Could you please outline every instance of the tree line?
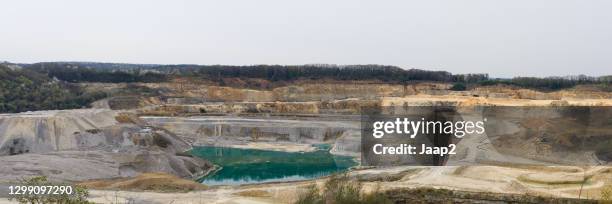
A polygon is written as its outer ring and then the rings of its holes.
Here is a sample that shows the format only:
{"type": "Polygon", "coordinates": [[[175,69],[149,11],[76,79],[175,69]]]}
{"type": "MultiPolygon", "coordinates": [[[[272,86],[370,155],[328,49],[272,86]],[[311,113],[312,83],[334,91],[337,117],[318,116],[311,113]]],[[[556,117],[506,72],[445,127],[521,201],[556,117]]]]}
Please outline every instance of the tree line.
{"type": "MultiPolygon", "coordinates": [[[[109,69],[95,68],[88,67],[76,64],[54,63],[38,63],[26,66],[26,68],[36,72],[45,74],[49,77],[58,79],[63,81],[75,83],[82,82],[126,83],[135,82],[162,82],[167,80],[167,75],[158,73],[148,72],[143,69],[113,69],[110,67],[109,69]]],[[[95,67],[103,67],[101,64],[95,67]]]]}
{"type": "Polygon", "coordinates": [[[149,82],[154,83],[167,81],[174,77],[192,77],[219,82],[222,86],[224,78],[263,79],[273,82],[282,81],[292,81],[302,79],[318,80],[327,79],[352,81],[376,80],[386,83],[394,83],[403,84],[415,81],[423,81],[455,83],[459,88],[474,85],[484,86],[502,84],[526,88],[549,90],[557,90],[584,84],[601,84],[608,86],[611,82],[612,76],[594,77],[583,76],[553,77],[540,78],[536,77],[515,77],[510,79],[490,78],[488,74],[454,74],[444,71],[433,71],[414,69],[403,69],[395,66],[379,65],[336,65],[324,64],[302,65],[255,65],[243,66],[221,65],[141,65],[102,63],[38,63],[25,66],[39,73],[44,73],[50,77],[69,82],[107,82],[111,83],[132,82],[149,82]]]}
{"type": "Polygon", "coordinates": [[[586,85],[590,84],[603,86],[606,90],[610,90],[612,82],[612,76],[592,77],[587,76],[583,75],[578,76],[558,77],[547,77],[543,78],[533,77],[515,77],[511,79],[502,79],[484,80],[476,82],[479,86],[484,86],[500,84],[511,85],[526,88],[549,90],[558,90],[562,89],[571,88],[577,85],[586,85]]]}
{"type": "Polygon", "coordinates": [[[414,69],[406,70],[395,66],[375,65],[347,65],[343,66],[337,65],[258,65],[242,66],[220,65],[149,65],[145,67],[135,68],[124,65],[120,66],[109,63],[107,68],[103,62],[90,67],[91,63],[38,63],[25,66],[25,67],[40,73],[44,73],[51,77],[70,82],[108,82],[112,83],[127,82],[163,82],[175,76],[186,76],[212,80],[219,80],[223,78],[254,78],[272,81],[289,81],[301,79],[311,79],[315,80],[322,79],[347,80],[377,80],[395,83],[411,81],[429,81],[452,82],[457,77],[446,71],[430,71],[414,69]],[[129,67],[124,69],[118,67],[129,67]]]}

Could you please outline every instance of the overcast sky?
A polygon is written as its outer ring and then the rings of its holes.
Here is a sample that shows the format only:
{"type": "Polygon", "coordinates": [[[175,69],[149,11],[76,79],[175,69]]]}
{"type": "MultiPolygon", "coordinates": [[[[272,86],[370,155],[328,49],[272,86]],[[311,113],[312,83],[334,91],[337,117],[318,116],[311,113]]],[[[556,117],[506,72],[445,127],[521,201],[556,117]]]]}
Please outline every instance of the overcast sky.
{"type": "Polygon", "coordinates": [[[339,0],[235,0],[201,1],[105,0],[61,0],[47,1],[16,0],[0,2],[0,60],[27,63],[45,61],[86,61],[175,64],[225,64],[238,65],[261,64],[381,64],[432,70],[444,70],[456,73],[488,73],[496,77],[524,76],[609,75],[612,69],[612,1],[582,0],[467,0],[377,1],[339,0]]]}

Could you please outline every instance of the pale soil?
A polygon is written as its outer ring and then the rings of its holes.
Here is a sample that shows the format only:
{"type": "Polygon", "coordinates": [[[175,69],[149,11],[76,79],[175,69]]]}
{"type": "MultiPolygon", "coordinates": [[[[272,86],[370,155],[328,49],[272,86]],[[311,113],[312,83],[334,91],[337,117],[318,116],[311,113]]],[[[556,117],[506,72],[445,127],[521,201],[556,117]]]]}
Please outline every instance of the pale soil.
{"type": "MultiPolygon", "coordinates": [[[[353,171],[351,175],[379,174],[383,173],[400,174],[410,169],[418,168],[423,170],[409,172],[399,180],[388,182],[364,182],[364,191],[368,192],[378,188],[382,190],[402,188],[430,187],[479,192],[485,192],[523,194],[577,198],[580,187],[578,184],[558,185],[549,185],[521,180],[521,176],[536,174],[547,174],[546,178],[540,179],[559,181],[567,177],[569,181],[575,181],[576,177],[582,177],[582,175],[595,175],[583,187],[583,192],[590,192],[590,198],[597,197],[597,191],[609,182],[612,176],[609,172],[610,167],[592,167],[586,168],[586,172],[576,171],[575,167],[521,168],[515,168],[492,166],[476,166],[474,167],[399,167],[359,170],[353,171]]],[[[228,186],[214,187],[207,190],[184,193],[168,193],[101,190],[91,190],[91,201],[99,203],[124,203],[132,201],[136,203],[201,203],[224,204],[245,203],[249,204],[270,203],[291,203],[305,186],[315,183],[322,187],[325,178],[312,181],[264,184],[240,186],[228,186]]],[[[0,204],[4,201],[0,199],[0,204]]]]}
{"type": "Polygon", "coordinates": [[[489,105],[508,106],[546,106],[558,104],[560,102],[568,102],[564,105],[584,106],[612,106],[612,99],[608,98],[594,99],[574,99],[570,98],[559,100],[543,100],[521,99],[499,98],[472,97],[468,96],[444,95],[437,96],[435,95],[413,95],[415,96],[397,97],[382,97],[382,106],[392,106],[401,105],[405,103],[412,105],[430,105],[435,102],[457,102],[459,106],[489,105]]]}

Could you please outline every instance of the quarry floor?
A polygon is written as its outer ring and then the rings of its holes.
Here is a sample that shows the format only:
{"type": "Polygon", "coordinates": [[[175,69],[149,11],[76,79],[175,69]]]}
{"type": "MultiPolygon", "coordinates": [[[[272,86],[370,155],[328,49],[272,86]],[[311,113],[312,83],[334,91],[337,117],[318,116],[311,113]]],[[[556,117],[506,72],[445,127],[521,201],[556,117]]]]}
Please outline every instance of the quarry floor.
{"type": "MultiPolygon", "coordinates": [[[[577,198],[580,188],[580,184],[548,185],[543,181],[529,181],[525,179],[525,175],[540,174],[548,174],[547,181],[558,181],[562,180],[571,181],[583,176],[583,171],[575,172],[577,167],[550,167],[539,169],[525,169],[489,166],[482,166],[478,167],[401,167],[374,169],[358,170],[351,172],[351,175],[378,175],[383,174],[400,175],[398,180],[386,182],[364,182],[364,191],[369,191],[377,187],[383,190],[399,188],[405,188],[428,187],[467,191],[539,195],[545,196],[577,198]]],[[[322,178],[310,181],[264,184],[241,186],[230,186],[214,187],[208,190],[179,193],[138,192],[122,191],[91,190],[90,201],[104,203],[211,203],[221,204],[246,203],[291,203],[303,188],[314,183],[322,186],[326,179],[322,178]]],[[[610,173],[601,173],[611,168],[605,167],[586,168],[585,174],[596,174],[583,187],[582,198],[592,198],[598,196],[596,190],[604,185],[605,180],[610,179],[610,173]]]]}

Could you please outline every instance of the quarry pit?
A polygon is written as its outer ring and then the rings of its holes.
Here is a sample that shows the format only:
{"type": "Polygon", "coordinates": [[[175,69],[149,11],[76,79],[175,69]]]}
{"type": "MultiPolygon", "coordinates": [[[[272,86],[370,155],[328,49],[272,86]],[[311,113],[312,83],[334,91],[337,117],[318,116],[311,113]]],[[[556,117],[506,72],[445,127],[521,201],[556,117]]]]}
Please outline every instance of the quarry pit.
{"type": "MultiPolygon", "coordinates": [[[[219,166],[203,158],[187,154],[195,146],[206,146],[295,153],[317,151],[316,145],[329,145],[329,153],[336,156],[349,157],[359,163],[361,138],[359,113],[362,106],[427,106],[446,105],[465,107],[481,105],[512,106],[555,106],[562,105],[585,106],[611,106],[612,102],[609,96],[561,92],[557,93],[537,93],[524,90],[497,92],[489,90],[471,93],[442,91],[425,85],[408,88],[404,86],[377,87],[377,96],[367,96],[373,88],[354,87],[349,92],[345,86],[324,88],[331,93],[346,93],[342,94],[329,94],[315,85],[298,87],[288,87],[265,91],[212,87],[205,89],[182,87],[181,96],[168,97],[164,100],[139,99],[138,104],[123,100],[120,106],[129,108],[113,109],[113,99],[101,102],[98,109],[47,111],[0,115],[0,184],[7,185],[24,176],[43,175],[57,181],[77,183],[99,182],[91,193],[93,202],[105,202],[112,199],[165,202],[170,201],[217,203],[289,203],[296,199],[295,195],[305,186],[312,184],[322,185],[326,175],[298,180],[211,186],[187,193],[141,192],[119,190],[113,187],[124,180],[148,173],[159,172],[176,176],[177,181],[184,179],[195,181],[218,170],[219,166]],[[201,101],[187,96],[203,94],[209,100],[221,100],[222,102],[201,101]],[[248,196],[242,192],[264,192],[262,196],[248,196]],[[84,168],[69,168],[77,165],[84,168]],[[524,98],[512,98],[519,95],[524,98]]],[[[550,161],[516,155],[522,163],[536,163],[548,166],[533,168],[496,164],[462,167],[461,164],[503,160],[503,156],[491,152],[512,150],[496,147],[495,142],[483,137],[471,137],[461,141],[464,147],[454,159],[454,165],[442,167],[424,167],[414,166],[367,168],[356,166],[349,169],[349,174],[364,181],[366,191],[381,186],[383,190],[430,187],[475,192],[523,194],[528,193],[547,196],[576,198],[580,192],[597,198],[601,189],[612,180],[612,168],[605,166],[558,166],[550,161]],[[482,158],[484,153],[500,158],[482,158]],[[589,182],[581,183],[586,176],[589,182]]],[[[175,89],[173,84],[142,84],[149,87],[175,89]]],[[[601,162],[601,158],[585,157],[576,154],[574,159],[601,162]]]]}

